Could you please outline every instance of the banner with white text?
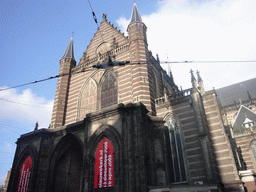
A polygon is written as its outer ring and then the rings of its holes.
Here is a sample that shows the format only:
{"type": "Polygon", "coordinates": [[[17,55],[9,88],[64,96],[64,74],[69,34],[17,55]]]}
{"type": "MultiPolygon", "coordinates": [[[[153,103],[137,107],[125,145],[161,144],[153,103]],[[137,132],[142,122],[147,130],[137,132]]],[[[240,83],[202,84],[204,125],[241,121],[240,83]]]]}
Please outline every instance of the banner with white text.
{"type": "Polygon", "coordinates": [[[104,137],[99,144],[96,151],[95,160],[95,168],[94,187],[96,189],[101,188],[105,188],[114,187],[114,158],[113,154],[114,152],[113,147],[110,141],[105,137],[104,137]]]}
{"type": "Polygon", "coordinates": [[[28,188],[29,180],[32,168],[32,160],[30,156],[28,156],[25,160],[21,167],[19,180],[17,192],[26,192],[28,188]]]}

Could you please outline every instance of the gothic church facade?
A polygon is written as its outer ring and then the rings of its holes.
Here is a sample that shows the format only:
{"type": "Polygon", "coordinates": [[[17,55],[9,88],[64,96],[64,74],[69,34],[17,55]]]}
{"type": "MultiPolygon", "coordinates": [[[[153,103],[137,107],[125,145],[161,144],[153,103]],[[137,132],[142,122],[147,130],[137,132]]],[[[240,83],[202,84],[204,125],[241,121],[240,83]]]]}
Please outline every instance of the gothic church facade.
{"type": "Polygon", "coordinates": [[[22,135],[18,140],[8,191],[35,191],[39,192],[52,191],[114,191],[118,192],[166,191],[242,191],[245,187],[240,177],[230,141],[226,133],[221,110],[214,90],[205,92],[202,79],[197,72],[197,80],[191,70],[192,89],[180,90],[175,84],[171,75],[167,75],[160,65],[159,57],[154,58],[148,49],[147,38],[147,28],[142,20],[136,4],[134,3],[131,20],[128,26],[128,38],[112,25],[104,14],[101,24],[77,65],[74,55],[73,41],[72,37],[64,54],[60,61],[60,68],[50,128],[38,130],[22,135]]]}

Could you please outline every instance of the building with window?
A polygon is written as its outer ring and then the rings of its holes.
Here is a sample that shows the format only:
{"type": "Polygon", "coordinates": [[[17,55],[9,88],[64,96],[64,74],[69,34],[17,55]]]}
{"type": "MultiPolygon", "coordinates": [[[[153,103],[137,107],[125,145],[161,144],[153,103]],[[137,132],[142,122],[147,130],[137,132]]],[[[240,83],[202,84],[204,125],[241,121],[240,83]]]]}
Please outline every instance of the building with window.
{"type": "MultiPolygon", "coordinates": [[[[52,191],[117,191],[137,192],[156,191],[244,191],[245,185],[239,170],[238,164],[241,158],[234,155],[238,148],[228,126],[228,121],[220,104],[215,90],[205,92],[199,71],[196,78],[191,70],[191,89],[181,90],[175,85],[172,76],[167,75],[160,65],[159,57],[154,58],[148,49],[147,38],[147,28],[142,20],[136,4],[134,3],[131,19],[127,29],[128,33],[128,38],[114,27],[107,19],[107,15],[103,13],[103,20],[83,55],[78,65],[74,57],[73,41],[72,37],[63,56],[60,60],[60,68],[50,128],[37,130],[23,135],[18,139],[16,151],[9,183],[8,191],[35,191],[39,192],[52,191]]],[[[254,140],[251,144],[252,154],[256,154],[254,140]]],[[[253,120],[248,114],[248,119],[253,120]]]]}
{"type": "Polygon", "coordinates": [[[227,135],[230,141],[235,159],[237,167],[241,180],[245,183],[245,187],[248,191],[252,191],[256,189],[255,182],[256,160],[255,156],[256,130],[256,79],[252,79],[247,81],[242,82],[226,87],[216,90],[221,106],[225,129],[227,135]]]}

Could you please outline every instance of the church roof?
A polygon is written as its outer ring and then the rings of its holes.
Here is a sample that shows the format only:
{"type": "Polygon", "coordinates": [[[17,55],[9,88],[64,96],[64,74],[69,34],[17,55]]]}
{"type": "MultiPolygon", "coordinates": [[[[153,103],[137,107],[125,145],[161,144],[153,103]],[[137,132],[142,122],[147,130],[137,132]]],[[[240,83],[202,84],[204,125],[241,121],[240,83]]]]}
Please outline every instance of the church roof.
{"type": "Polygon", "coordinates": [[[248,97],[251,97],[254,101],[256,98],[256,78],[255,78],[253,79],[252,79],[235,84],[225,87],[221,88],[216,90],[217,94],[218,97],[223,107],[231,105],[233,105],[235,100],[236,103],[242,103],[251,99],[248,97]]]}
{"type": "Polygon", "coordinates": [[[67,58],[71,58],[75,60],[74,53],[73,38],[73,34],[72,36],[67,47],[65,52],[61,59],[67,58]]]}
{"type": "Polygon", "coordinates": [[[130,23],[137,22],[142,22],[142,19],[140,15],[139,11],[135,2],[134,3],[132,12],[131,19],[130,23]]]}
{"type": "Polygon", "coordinates": [[[233,128],[234,130],[238,130],[242,128],[243,124],[250,123],[256,123],[256,113],[242,105],[240,108],[236,118],[233,124],[233,128]]]}

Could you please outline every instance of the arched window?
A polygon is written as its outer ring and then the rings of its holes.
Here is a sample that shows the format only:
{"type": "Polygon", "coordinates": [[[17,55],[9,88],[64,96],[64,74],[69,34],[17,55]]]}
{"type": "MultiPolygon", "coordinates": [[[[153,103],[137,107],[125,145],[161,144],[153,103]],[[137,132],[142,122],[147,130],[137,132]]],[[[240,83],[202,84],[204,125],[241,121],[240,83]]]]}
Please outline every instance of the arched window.
{"type": "Polygon", "coordinates": [[[152,80],[153,94],[155,100],[157,97],[157,90],[156,79],[154,75],[152,75],[152,80]]]}
{"type": "Polygon", "coordinates": [[[172,117],[169,117],[165,124],[166,126],[166,131],[167,145],[169,149],[170,153],[168,154],[169,160],[169,164],[171,171],[171,183],[183,182],[186,181],[186,177],[184,161],[182,146],[182,142],[180,130],[180,125],[176,119],[172,117]]]}
{"type": "Polygon", "coordinates": [[[113,74],[111,72],[107,72],[107,74],[102,78],[104,78],[101,86],[101,108],[104,108],[110,106],[114,104],[117,104],[118,97],[117,86],[117,81],[113,74]]]}
{"type": "Polygon", "coordinates": [[[157,83],[156,76],[155,76],[153,68],[151,68],[149,69],[150,75],[150,85],[152,93],[153,98],[156,99],[158,95],[157,90],[157,83]]]}
{"type": "Polygon", "coordinates": [[[97,109],[97,86],[94,80],[90,79],[88,83],[86,85],[81,96],[81,103],[79,107],[80,113],[80,119],[81,121],[84,117],[85,119],[86,114],[93,112],[97,109]]]}
{"type": "Polygon", "coordinates": [[[251,145],[252,154],[254,158],[254,161],[256,161],[256,140],[254,140],[251,145]]]}
{"type": "Polygon", "coordinates": [[[17,192],[26,192],[28,188],[30,177],[31,172],[32,168],[32,160],[30,155],[28,155],[26,159],[24,161],[21,167],[20,172],[18,186],[17,192]]]}
{"type": "Polygon", "coordinates": [[[110,141],[105,137],[103,137],[103,138],[100,142],[96,150],[95,159],[95,166],[94,183],[94,187],[95,189],[104,188],[109,188],[114,187],[114,150],[112,145],[110,141]]]}

